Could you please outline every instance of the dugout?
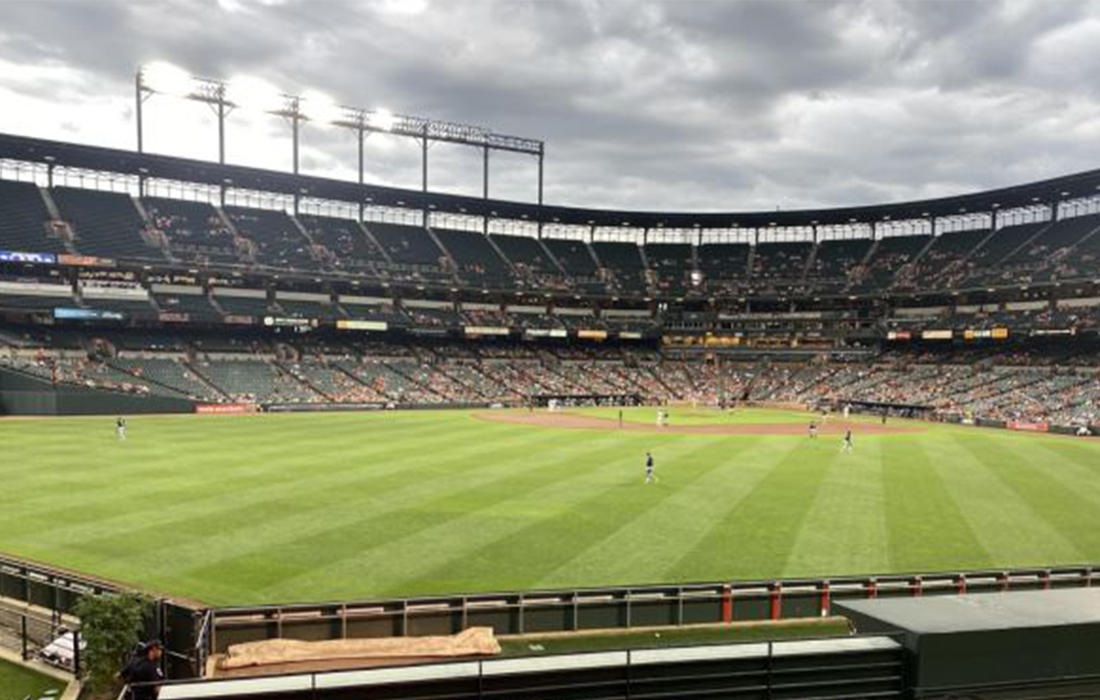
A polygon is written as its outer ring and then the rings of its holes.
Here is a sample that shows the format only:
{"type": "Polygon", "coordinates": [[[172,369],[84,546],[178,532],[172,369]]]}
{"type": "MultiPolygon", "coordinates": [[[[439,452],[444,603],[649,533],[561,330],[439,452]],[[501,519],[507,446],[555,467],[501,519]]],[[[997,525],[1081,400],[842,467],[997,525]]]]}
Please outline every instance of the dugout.
{"type": "Polygon", "coordinates": [[[929,417],[935,411],[933,407],[924,405],[856,400],[842,400],[835,403],[834,410],[841,411],[845,405],[850,406],[855,413],[871,413],[877,415],[887,414],[891,416],[917,419],[929,417]]]}
{"type": "Polygon", "coordinates": [[[914,698],[934,698],[974,694],[986,698],[1099,697],[1100,689],[1100,589],[1084,588],[1025,591],[925,598],[921,597],[847,601],[833,605],[834,613],[847,617],[861,634],[898,633],[907,652],[912,693],[914,698]]]}

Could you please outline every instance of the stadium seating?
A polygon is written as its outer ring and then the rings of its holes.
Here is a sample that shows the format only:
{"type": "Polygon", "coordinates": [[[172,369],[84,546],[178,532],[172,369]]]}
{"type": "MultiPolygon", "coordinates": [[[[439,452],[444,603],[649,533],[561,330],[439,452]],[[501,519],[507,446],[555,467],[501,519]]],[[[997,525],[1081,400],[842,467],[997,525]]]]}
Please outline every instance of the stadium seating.
{"type": "Polygon", "coordinates": [[[279,210],[268,210],[239,207],[225,207],[225,212],[238,234],[251,243],[249,252],[255,264],[293,270],[320,270],[320,264],[313,254],[311,244],[286,212],[279,210]]]}
{"type": "Polygon", "coordinates": [[[740,293],[748,289],[749,283],[748,263],[752,247],[746,243],[711,243],[700,246],[697,252],[700,270],[704,276],[705,283],[710,291],[734,294],[740,293]]]}
{"type": "Polygon", "coordinates": [[[82,254],[98,257],[164,261],[164,254],[155,242],[147,241],[142,235],[145,225],[130,194],[65,187],[55,187],[50,190],[50,194],[62,217],[72,228],[75,248],[82,254]]]}
{"type": "Polygon", "coordinates": [[[445,252],[441,250],[426,229],[421,227],[400,225],[387,223],[369,222],[365,225],[394,264],[431,268],[444,268],[445,252]]]}
{"type": "Polygon", "coordinates": [[[564,285],[564,279],[561,272],[539,240],[528,236],[498,235],[491,235],[490,238],[513,265],[520,279],[527,287],[536,288],[542,285],[560,288],[564,285]]]}
{"type": "Polygon", "coordinates": [[[945,233],[937,237],[932,244],[915,263],[899,271],[894,278],[892,288],[899,291],[909,291],[917,289],[932,289],[938,287],[953,290],[966,275],[964,262],[969,256],[990,233],[989,229],[981,229],[945,233]]]}
{"type": "Polygon", "coordinates": [[[66,249],[58,237],[49,233],[48,223],[50,218],[38,187],[33,183],[0,180],[0,250],[24,252],[65,253],[66,249]]]}
{"type": "Polygon", "coordinates": [[[668,244],[652,243],[644,246],[645,256],[654,275],[655,285],[658,293],[673,296],[683,296],[691,285],[691,276],[694,269],[694,254],[692,245],[685,243],[672,243],[668,244]]]}
{"type": "Polygon", "coordinates": [[[922,235],[906,235],[882,238],[875,244],[871,253],[861,269],[854,270],[851,277],[853,291],[864,293],[874,290],[889,288],[895,275],[913,265],[918,257],[933,240],[932,236],[922,235]]]}
{"type": "Polygon", "coordinates": [[[592,248],[603,267],[612,273],[616,290],[623,295],[644,296],[647,292],[648,283],[646,275],[647,269],[639,245],[632,242],[594,242],[592,248]]]}
{"type": "Polygon", "coordinates": [[[509,288],[513,286],[511,271],[507,263],[484,234],[473,232],[433,228],[433,232],[439,242],[455,262],[459,276],[463,281],[477,286],[497,288],[509,288]]]}
{"type": "Polygon", "coordinates": [[[149,228],[164,235],[168,243],[168,253],[176,259],[200,263],[233,265],[241,262],[237,253],[237,246],[232,230],[226,226],[213,206],[207,203],[161,198],[146,197],[141,200],[149,219],[149,228]]]}
{"type": "Polygon", "coordinates": [[[326,267],[350,272],[373,273],[376,265],[385,265],[384,256],[376,243],[370,238],[356,221],[329,217],[300,214],[297,218],[314,242],[324,249],[323,257],[326,267]]]}
{"type": "Polygon", "coordinates": [[[836,293],[848,288],[851,275],[857,271],[869,252],[873,243],[869,238],[860,239],[828,240],[820,243],[807,271],[807,278],[816,284],[817,291],[825,293],[836,293]]]}

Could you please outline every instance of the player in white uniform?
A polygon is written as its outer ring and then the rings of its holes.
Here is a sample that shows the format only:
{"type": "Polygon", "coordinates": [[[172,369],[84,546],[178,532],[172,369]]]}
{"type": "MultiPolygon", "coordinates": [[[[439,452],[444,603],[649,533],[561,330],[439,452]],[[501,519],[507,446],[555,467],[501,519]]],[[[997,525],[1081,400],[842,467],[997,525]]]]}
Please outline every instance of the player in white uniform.
{"type": "Polygon", "coordinates": [[[126,430],[126,422],[124,418],[120,416],[116,421],[116,435],[119,441],[124,441],[127,439],[126,430]]]}

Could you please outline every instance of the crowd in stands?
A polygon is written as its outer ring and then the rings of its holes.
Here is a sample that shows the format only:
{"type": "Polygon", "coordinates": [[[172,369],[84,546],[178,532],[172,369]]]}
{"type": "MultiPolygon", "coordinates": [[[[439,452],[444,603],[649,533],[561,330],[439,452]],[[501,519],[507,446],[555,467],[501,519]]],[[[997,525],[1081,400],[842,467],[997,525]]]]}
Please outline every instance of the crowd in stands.
{"type": "Polygon", "coordinates": [[[516,342],[400,342],[379,340],[347,344],[318,338],[303,343],[206,339],[96,338],[71,335],[0,335],[0,365],[60,384],[136,394],[184,397],[203,402],[287,403],[363,403],[397,406],[413,404],[494,404],[525,405],[538,397],[630,396],[649,403],[690,402],[705,404],[759,401],[813,405],[858,402],[919,407],[930,416],[1087,425],[1100,421],[1100,352],[1088,345],[1059,343],[1027,347],[987,344],[939,348],[897,345],[868,361],[716,362],[708,357],[665,354],[655,348],[608,345],[540,345],[516,342]]]}

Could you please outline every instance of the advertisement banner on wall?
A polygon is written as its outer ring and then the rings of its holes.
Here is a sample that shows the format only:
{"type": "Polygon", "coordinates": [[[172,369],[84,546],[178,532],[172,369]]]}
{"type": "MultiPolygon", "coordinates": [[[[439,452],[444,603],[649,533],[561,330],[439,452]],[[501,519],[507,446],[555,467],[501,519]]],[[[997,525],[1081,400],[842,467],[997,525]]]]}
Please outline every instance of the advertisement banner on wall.
{"type": "Polygon", "coordinates": [[[587,330],[583,329],[577,331],[577,338],[600,340],[606,340],[609,332],[600,330],[587,330]]]}
{"type": "Polygon", "coordinates": [[[258,406],[255,404],[195,404],[195,413],[200,414],[237,414],[254,413],[258,411],[258,406]]]}
{"type": "Polygon", "coordinates": [[[58,307],[53,309],[53,315],[55,319],[62,320],[108,320],[119,321],[124,320],[124,314],[115,311],[96,309],[58,307]]]}
{"type": "Polygon", "coordinates": [[[386,331],[389,328],[387,322],[350,319],[338,319],[336,322],[336,328],[340,330],[386,331]]]}
{"type": "Polygon", "coordinates": [[[17,262],[49,264],[55,264],[57,260],[55,255],[47,253],[34,253],[14,251],[0,250],[0,262],[17,262]]]}
{"type": "Polygon", "coordinates": [[[504,336],[509,335],[511,329],[504,327],[476,326],[465,326],[464,331],[465,335],[472,336],[504,336]]]}
{"type": "Polygon", "coordinates": [[[921,338],[927,340],[951,340],[953,336],[953,331],[949,330],[927,330],[922,332],[921,338]]]}
{"type": "Polygon", "coordinates": [[[63,254],[57,255],[57,262],[63,265],[97,267],[95,266],[106,267],[114,267],[114,260],[90,256],[63,254]]]}
{"type": "Polygon", "coordinates": [[[1019,431],[1036,432],[1049,432],[1049,424],[1045,423],[1021,422],[1009,422],[1006,426],[1010,429],[1019,431]]]}

